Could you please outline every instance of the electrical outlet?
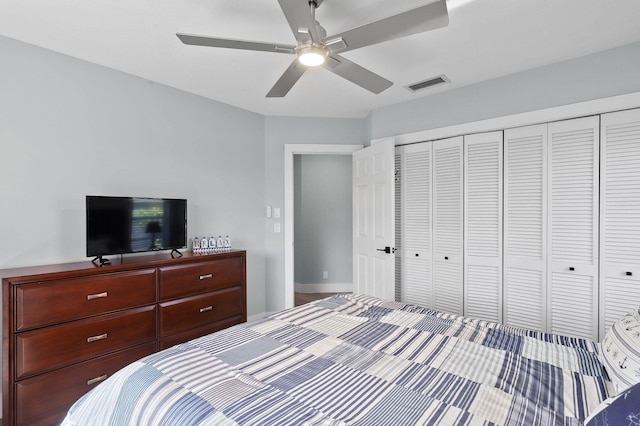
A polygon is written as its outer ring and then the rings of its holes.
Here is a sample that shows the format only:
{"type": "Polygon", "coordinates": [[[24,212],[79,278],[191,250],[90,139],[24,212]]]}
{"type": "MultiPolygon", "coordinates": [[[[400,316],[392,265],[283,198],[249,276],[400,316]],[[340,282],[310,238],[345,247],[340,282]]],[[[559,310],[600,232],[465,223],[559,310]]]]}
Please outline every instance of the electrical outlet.
{"type": "Polygon", "coordinates": [[[323,279],[328,279],[328,271],[323,271],[323,279]]]}
{"type": "Polygon", "coordinates": [[[273,227],[274,233],[280,233],[281,231],[281,227],[280,222],[275,222],[273,227]]]}

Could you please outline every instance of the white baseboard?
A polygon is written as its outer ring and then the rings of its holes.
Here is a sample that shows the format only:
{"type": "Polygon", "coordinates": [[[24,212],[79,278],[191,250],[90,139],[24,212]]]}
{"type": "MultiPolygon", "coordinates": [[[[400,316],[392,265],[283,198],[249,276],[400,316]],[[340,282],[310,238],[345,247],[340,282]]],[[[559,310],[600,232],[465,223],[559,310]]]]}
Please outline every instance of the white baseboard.
{"type": "Polygon", "coordinates": [[[305,284],[295,283],[294,288],[296,293],[336,293],[353,292],[353,283],[317,283],[305,284]]]}

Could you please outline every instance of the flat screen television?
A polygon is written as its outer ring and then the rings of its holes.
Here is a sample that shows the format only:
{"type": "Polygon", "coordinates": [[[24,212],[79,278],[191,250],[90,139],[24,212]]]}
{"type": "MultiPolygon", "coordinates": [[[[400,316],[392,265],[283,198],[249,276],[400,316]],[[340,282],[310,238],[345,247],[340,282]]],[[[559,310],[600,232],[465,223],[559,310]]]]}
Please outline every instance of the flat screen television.
{"type": "Polygon", "coordinates": [[[150,198],[99,196],[87,195],[86,200],[86,251],[88,257],[94,256],[102,261],[102,256],[162,250],[175,250],[186,247],[187,241],[187,203],[186,199],[150,198]]]}

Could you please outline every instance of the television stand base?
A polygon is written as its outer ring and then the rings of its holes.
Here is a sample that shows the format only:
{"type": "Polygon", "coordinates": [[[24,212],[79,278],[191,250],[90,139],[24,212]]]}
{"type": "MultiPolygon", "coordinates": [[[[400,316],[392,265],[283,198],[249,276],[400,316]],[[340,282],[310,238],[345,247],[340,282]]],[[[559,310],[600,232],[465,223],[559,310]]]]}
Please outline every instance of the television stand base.
{"type": "Polygon", "coordinates": [[[111,263],[112,262],[108,259],[104,258],[100,255],[101,256],[96,256],[92,261],[93,264],[100,267],[104,265],[110,265],[111,263]]]}
{"type": "Polygon", "coordinates": [[[172,249],[171,253],[170,253],[172,258],[174,258],[178,257],[178,258],[183,256],[183,254],[176,249],[172,249]],[[176,255],[173,254],[175,253],[176,255]]]}

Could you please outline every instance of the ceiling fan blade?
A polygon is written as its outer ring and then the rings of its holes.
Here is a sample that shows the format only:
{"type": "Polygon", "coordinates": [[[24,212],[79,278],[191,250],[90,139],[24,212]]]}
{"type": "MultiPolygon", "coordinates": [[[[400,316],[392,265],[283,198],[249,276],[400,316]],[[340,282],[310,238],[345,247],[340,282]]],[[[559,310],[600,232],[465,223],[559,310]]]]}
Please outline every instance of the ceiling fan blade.
{"type": "Polygon", "coordinates": [[[439,0],[429,4],[377,21],[325,38],[328,48],[333,52],[343,52],[423,32],[447,26],[449,22],[447,9],[446,0],[439,0]],[[340,40],[344,43],[335,42],[340,40]]]}
{"type": "Polygon", "coordinates": [[[290,45],[283,45],[271,43],[266,43],[240,40],[230,39],[218,38],[177,33],[177,37],[185,44],[190,45],[204,46],[248,50],[273,52],[294,54],[296,46],[290,45]]]}
{"type": "Polygon", "coordinates": [[[281,8],[288,22],[297,41],[304,44],[310,41],[319,42],[321,38],[317,29],[314,15],[308,1],[302,0],[278,0],[281,8]]]}
{"type": "Polygon", "coordinates": [[[354,63],[343,57],[334,54],[330,56],[323,66],[327,69],[365,89],[375,94],[380,93],[393,85],[392,82],[354,63]]]}
{"type": "Polygon", "coordinates": [[[284,97],[306,71],[307,67],[299,63],[298,59],[296,58],[282,75],[266,96],[267,98],[276,97],[284,97]]]}

